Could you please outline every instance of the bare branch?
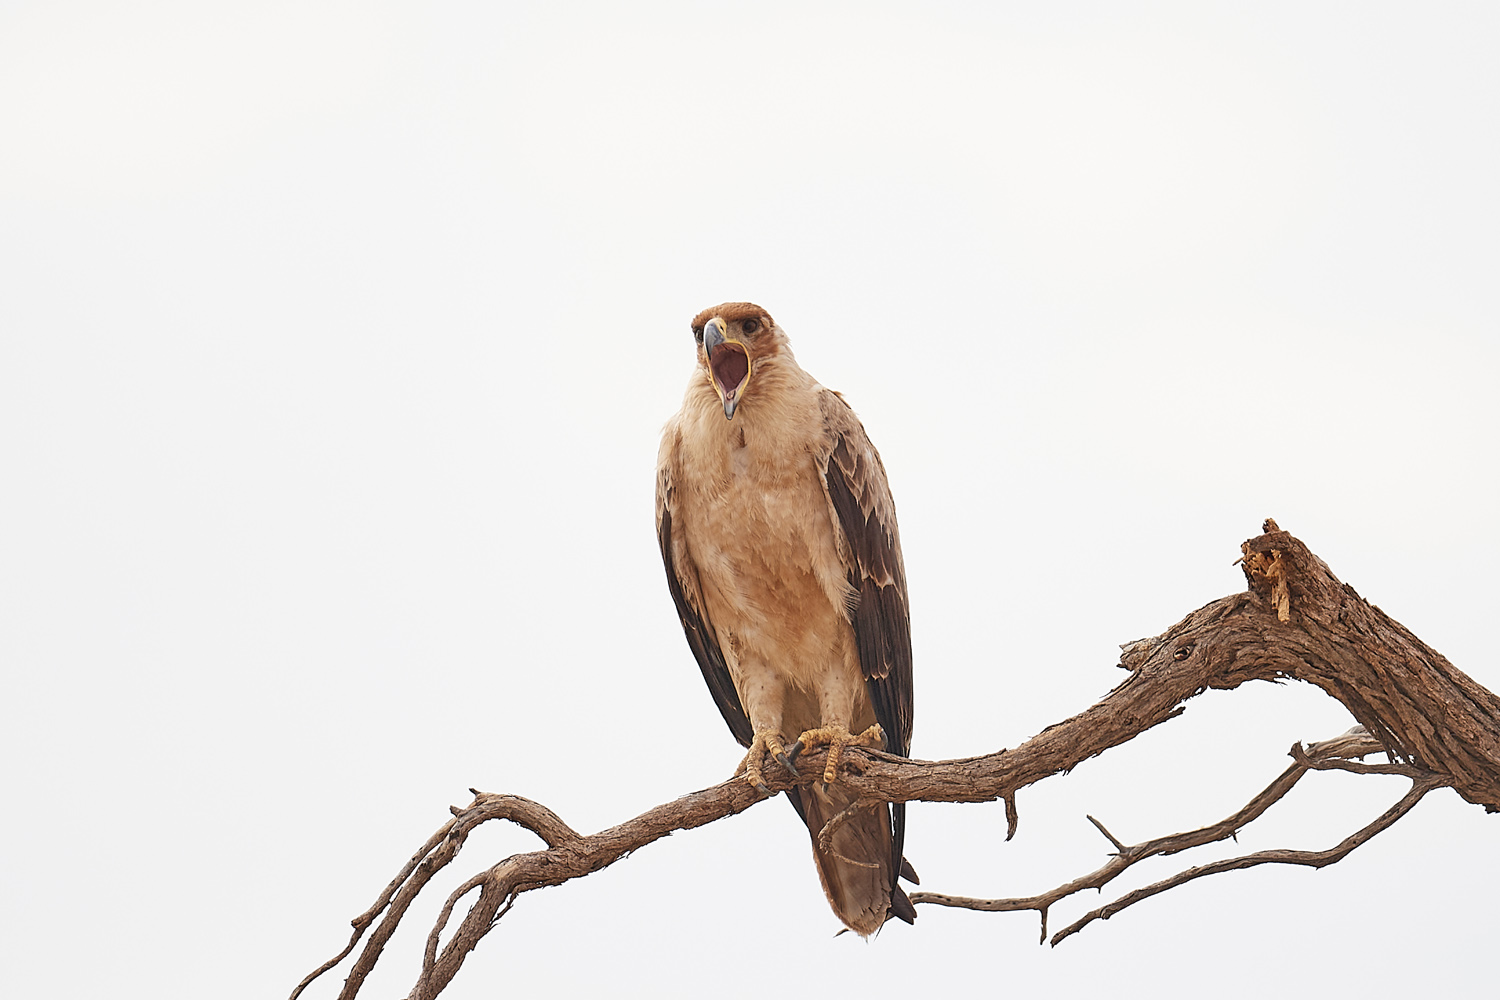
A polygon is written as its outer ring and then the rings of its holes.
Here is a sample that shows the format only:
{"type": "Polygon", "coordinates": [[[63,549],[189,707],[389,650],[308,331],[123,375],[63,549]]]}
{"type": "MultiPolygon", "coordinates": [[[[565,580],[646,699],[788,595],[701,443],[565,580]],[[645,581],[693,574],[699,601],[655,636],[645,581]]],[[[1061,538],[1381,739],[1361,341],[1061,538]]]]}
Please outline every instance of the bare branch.
{"type": "Polygon", "coordinates": [[[429,934],[424,955],[423,974],[428,975],[435,964],[439,940],[451,916],[452,911],[457,902],[475,888],[483,885],[490,875],[486,872],[472,877],[460,885],[447,899],[429,934]]]}
{"type": "Polygon", "coordinates": [[[1337,862],[1407,813],[1428,791],[1451,784],[1449,779],[1433,774],[1415,778],[1411,788],[1401,799],[1370,824],[1350,836],[1332,848],[1322,851],[1272,850],[1220,861],[1187,870],[1169,878],[1138,889],[1105,906],[1093,910],[1053,936],[1052,942],[1054,946],[1096,919],[1106,919],[1135,903],[1200,877],[1270,863],[1302,865],[1318,868],[1337,862]]]}
{"type": "Polygon", "coordinates": [[[372,906],[366,911],[351,921],[353,933],[343,950],[305,977],[291,993],[289,1000],[296,1000],[306,987],[349,955],[370,925],[389,904],[397,891],[411,875],[413,870],[448,836],[456,821],[450,819],[412,856],[398,874],[385,888],[372,906]]]}
{"type": "MultiPolygon", "coordinates": [[[[911,893],[912,902],[986,911],[1036,910],[1042,919],[1042,942],[1046,942],[1046,922],[1049,908],[1062,899],[1087,889],[1099,890],[1134,864],[1152,857],[1172,855],[1199,846],[1232,838],[1286,795],[1308,770],[1344,769],[1364,774],[1393,774],[1405,776],[1426,790],[1448,783],[1447,779],[1404,765],[1362,765],[1334,755],[1360,756],[1379,751],[1381,746],[1367,732],[1351,732],[1335,739],[1313,744],[1309,751],[1295,743],[1289,752],[1296,761],[1244,807],[1218,823],[1193,831],[1166,836],[1132,846],[1122,844],[1093,816],[1086,817],[1117,850],[1106,864],[1093,872],[1035,896],[1003,899],[983,899],[928,892],[911,893]],[[1314,747],[1318,757],[1309,756],[1314,747]]],[[[1135,901],[1190,879],[1180,877],[1155,884],[1153,892],[1137,891],[1093,913],[1052,938],[1054,945],[1094,919],[1105,918],[1135,901]]],[[[1308,852],[1280,851],[1253,855],[1255,864],[1273,860],[1311,856],[1308,852]]],[[[1372,823],[1344,853],[1394,821],[1395,815],[1381,825],[1372,823]]],[[[1194,878],[1220,870],[1231,870],[1210,865],[1191,870],[1194,878]]],[[[1246,864],[1234,864],[1230,867],[1250,867],[1246,864]]]]}
{"type": "Polygon", "coordinates": [[[833,835],[856,811],[869,810],[882,802],[877,799],[860,798],[852,802],[824,824],[818,834],[819,846],[832,856],[850,865],[872,869],[879,868],[877,864],[848,858],[836,850],[833,844],[833,835]]]}
{"type": "Polygon", "coordinates": [[[1119,851],[1123,852],[1126,848],[1101,822],[1091,815],[1085,816],[1113,846],[1119,851]]]}
{"type": "MultiPolygon", "coordinates": [[[[1007,840],[1017,832],[1016,791],[1071,768],[1181,713],[1185,701],[1208,689],[1232,689],[1247,681],[1292,678],[1311,682],[1348,707],[1362,726],[1330,741],[1293,747],[1294,764],[1240,811],[1209,827],[1126,847],[1093,817],[1089,818],[1117,851],[1099,870],[1035,897],[986,900],[932,893],[914,893],[912,901],[987,910],[1037,910],[1044,942],[1050,905],[1085,888],[1100,888],[1137,861],[1225,839],[1262,814],[1310,770],[1340,769],[1363,774],[1398,774],[1413,780],[1412,790],[1380,818],[1327,852],[1270,851],[1202,866],[1134,892],[1089,914],[1054,937],[1053,943],[1138,901],[1203,875],[1266,863],[1332,864],[1406,813],[1428,790],[1446,785],[1490,811],[1500,811],[1500,700],[1336,578],[1301,542],[1268,521],[1263,534],[1243,544],[1241,560],[1249,589],[1201,607],[1163,634],[1123,645],[1120,665],[1130,673],[1124,681],[1088,709],[1039,733],[1018,747],[968,759],[934,762],[907,760],[864,748],[848,747],[836,778],[863,802],[1006,802],[1007,840]],[[1384,751],[1391,763],[1365,764],[1348,759],[1384,751]]],[[[353,920],[354,934],[341,953],[307,977],[291,994],[295,1000],[308,984],[349,955],[367,931],[371,932],[339,996],[353,999],[411,903],[437,872],[452,861],[474,827],[496,818],[516,822],[542,838],[547,849],[512,856],[467,880],[449,897],[427,938],[422,974],[410,997],[429,1000],[443,991],[467,956],[525,892],[589,874],[676,830],[692,828],[747,809],[766,796],[734,777],[591,836],[581,836],[544,806],[515,796],[482,793],[445,823],[407,863],[366,912],[353,920]],[[444,948],[439,944],[457,903],[478,889],[480,893],[444,948]]],[[[821,778],[827,750],[810,751],[800,780],[775,769],[764,776],[771,793],[821,778]]],[[[843,812],[821,831],[831,839],[843,812]]]]}
{"type": "Polygon", "coordinates": [[[354,997],[411,903],[434,875],[452,861],[473,829],[489,819],[508,819],[536,833],[543,841],[554,847],[578,838],[578,834],[546,807],[519,796],[484,793],[469,789],[477,798],[467,809],[449,807],[455,816],[443,824],[409,860],[368,910],[352,921],[354,932],[344,950],[306,977],[289,996],[294,1000],[315,980],[349,955],[367,930],[382,913],[386,914],[351,971],[340,996],[354,997]]]}

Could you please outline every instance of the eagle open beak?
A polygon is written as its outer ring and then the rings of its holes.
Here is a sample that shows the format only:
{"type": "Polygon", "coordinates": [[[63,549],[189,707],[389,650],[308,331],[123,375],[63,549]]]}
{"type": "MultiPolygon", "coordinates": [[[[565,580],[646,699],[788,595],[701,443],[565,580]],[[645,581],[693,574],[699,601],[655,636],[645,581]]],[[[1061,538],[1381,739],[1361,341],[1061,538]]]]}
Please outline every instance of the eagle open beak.
{"type": "Polygon", "coordinates": [[[744,343],[725,337],[726,325],[721,318],[715,317],[704,325],[704,346],[712,381],[723,406],[726,419],[732,419],[750,379],[752,365],[744,343]]]}

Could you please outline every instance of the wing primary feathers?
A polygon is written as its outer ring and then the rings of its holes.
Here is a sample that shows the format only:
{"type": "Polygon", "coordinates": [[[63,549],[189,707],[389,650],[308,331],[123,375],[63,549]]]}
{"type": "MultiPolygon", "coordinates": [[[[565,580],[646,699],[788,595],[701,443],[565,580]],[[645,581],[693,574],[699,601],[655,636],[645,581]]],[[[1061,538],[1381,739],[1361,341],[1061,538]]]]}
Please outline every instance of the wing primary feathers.
{"type": "Polygon", "coordinates": [[[873,513],[866,516],[846,477],[843,464],[837,460],[840,451],[848,453],[841,438],[825,470],[828,495],[856,565],[849,569],[849,582],[860,597],[851,620],[868,691],[878,721],[886,733],[889,751],[905,756],[909,753],[912,724],[912,661],[909,614],[895,540],[873,513]]]}
{"type": "MultiPolygon", "coordinates": [[[[835,441],[823,471],[828,497],[853,563],[848,569],[850,586],[859,595],[851,619],[867,690],[876,718],[886,735],[888,752],[908,756],[913,722],[913,691],[909,609],[893,508],[883,470],[858,421],[840,397],[824,409],[835,441]],[[882,521],[882,510],[893,520],[888,525],[882,521]]],[[[891,804],[892,859],[891,915],[911,924],[917,911],[896,881],[897,873],[915,882],[915,872],[903,856],[906,813],[905,803],[891,804]]]]}

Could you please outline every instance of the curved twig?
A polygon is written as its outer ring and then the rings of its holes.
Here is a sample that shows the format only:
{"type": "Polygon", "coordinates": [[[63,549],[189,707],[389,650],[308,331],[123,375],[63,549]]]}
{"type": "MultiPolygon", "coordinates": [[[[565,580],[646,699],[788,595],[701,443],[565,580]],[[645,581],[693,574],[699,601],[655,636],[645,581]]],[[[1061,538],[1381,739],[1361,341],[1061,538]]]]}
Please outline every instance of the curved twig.
{"type": "Polygon", "coordinates": [[[819,846],[831,856],[849,865],[875,870],[879,865],[875,863],[856,860],[845,856],[836,850],[833,844],[833,834],[845,824],[856,811],[869,810],[878,805],[884,805],[883,800],[861,797],[852,802],[824,824],[818,835],[819,846]]]}
{"type": "MultiPolygon", "coordinates": [[[[1363,774],[1401,775],[1431,787],[1451,783],[1446,779],[1404,764],[1361,764],[1347,759],[1381,751],[1380,744],[1359,726],[1340,737],[1303,747],[1295,743],[1288,753],[1296,761],[1240,810],[1217,823],[1190,832],[1175,834],[1128,846],[1119,841],[1093,816],[1086,817],[1116,849],[1108,862],[1095,871],[1035,896],[1001,899],[985,899],[922,891],[910,895],[912,902],[994,912],[1034,910],[1041,915],[1041,943],[1047,942],[1047,918],[1050,907],[1064,898],[1088,889],[1099,890],[1130,867],[1148,858],[1169,855],[1233,837],[1286,795],[1309,770],[1341,769],[1363,774]]],[[[1130,904],[1117,902],[1093,912],[1091,919],[1107,916],[1130,904]]],[[[1090,921],[1086,918],[1051,939],[1054,945],[1090,921]]],[[[1207,866],[1192,877],[1210,873],[1207,866]]],[[[1159,892],[1170,886],[1166,883],[1157,883],[1159,892]]],[[[1136,901],[1137,892],[1121,898],[1136,901]]]]}
{"type": "Polygon", "coordinates": [[[1091,911],[1053,936],[1051,943],[1055,945],[1097,919],[1107,919],[1135,903],[1200,877],[1269,863],[1303,865],[1318,868],[1337,862],[1411,810],[1426,793],[1436,788],[1451,785],[1451,779],[1435,774],[1426,774],[1413,779],[1413,785],[1404,796],[1374,821],[1331,848],[1321,851],[1271,850],[1219,861],[1186,870],[1171,877],[1133,891],[1106,905],[1091,911]]]}
{"type": "Polygon", "coordinates": [[[391,902],[396,893],[411,875],[413,871],[449,834],[457,820],[451,819],[442,825],[408,861],[397,875],[385,888],[372,906],[363,913],[351,921],[353,932],[346,946],[337,954],[305,977],[290,994],[289,1000],[296,1000],[309,984],[337,965],[351,953],[367,929],[391,902]]]}
{"type": "Polygon", "coordinates": [[[435,964],[439,942],[442,932],[446,927],[456,903],[475,888],[481,886],[490,876],[489,871],[472,877],[464,882],[451,893],[440,912],[429,934],[424,954],[423,975],[428,975],[435,964]]]}
{"type": "Polygon", "coordinates": [[[406,863],[369,909],[351,921],[354,931],[345,949],[304,978],[292,992],[288,1000],[296,1000],[306,987],[349,955],[376,919],[385,914],[352,969],[340,997],[354,997],[410,905],[435,874],[453,860],[474,828],[492,819],[507,819],[533,832],[551,847],[557,847],[579,836],[549,808],[520,796],[482,793],[470,788],[476,799],[468,808],[450,807],[453,817],[444,823],[406,863]]]}

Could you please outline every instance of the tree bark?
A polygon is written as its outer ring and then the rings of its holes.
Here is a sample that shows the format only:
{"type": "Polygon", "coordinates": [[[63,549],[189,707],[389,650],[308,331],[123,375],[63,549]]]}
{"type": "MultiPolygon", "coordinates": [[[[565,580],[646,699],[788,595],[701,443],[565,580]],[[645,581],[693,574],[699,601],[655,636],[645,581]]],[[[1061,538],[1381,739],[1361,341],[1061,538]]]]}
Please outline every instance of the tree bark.
{"type": "MultiPolygon", "coordinates": [[[[1208,688],[1231,689],[1249,680],[1293,678],[1314,684],[1345,705],[1368,732],[1292,753],[1299,762],[1244,810],[1211,828],[1130,847],[1114,842],[1121,859],[1076,883],[1097,888],[1137,859],[1228,836],[1264,811],[1308,768],[1338,767],[1362,773],[1400,773],[1413,779],[1413,790],[1377,821],[1328,852],[1265,852],[1185,872],[1095,911],[1058,937],[1135,901],[1205,874],[1264,863],[1331,864],[1405,814],[1425,792],[1447,785],[1488,812],[1500,811],[1500,700],[1338,579],[1303,543],[1267,520],[1263,533],[1240,547],[1248,589],[1205,605],[1160,635],[1124,645],[1120,664],[1130,675],[1099,702],[1016,747],[973,758],[935,762],[907,760],[860,747],[846,750],[837,780],[868,801],[1006,801],[1010,836],[1019,820],[1014,798],[1018,789],[1071,768],[1182,712],[1184,702],[1208,688]],[[1392,763],[1360,766],[1344,760],[1383,748],[1392,763]]],[[[364,933],[384,913],[339,995],[353,998],[412,899],[454,857],[472,828],[491,819],[507,819],[532,829],[549,847],[506,859],[469,879],[451,896],[429,935],[424,967],[411,997],[436,997],[520,893],[584,876],[663,836],[744,810],[765,797],[737,777],[706,790],[686,795],[600,833],[581,837],[543,806],[517,797],[480,793],[417,852],[367,912],[354,920],[355,932],[344,952],[305,979],[292,996],[349,954],[364,933]],[[444,948],[438,942],[456,903],[477,888],[480,894],[444,948]]],[[[916,893],[917,901],[984,909],[1040,909],[1045,924],[1046,906],[1075,890],[1073,882],[1043,896],[1017,900],[980,900],[916,893]]],[[[804,755],[800,779],[774,768],[764,776],[772,793],[822,778],[826,749],[804,755]]]]}
{"type": "Polygon", "coordinates": [[[902,765],[879,754],[847,782],[870,795],[936,801],[969,801],[1012,797],[1017,789],[1070,768],[1180,713],[1183,702],[1206,689],[1232,689],[1249,680],[1297,679],[1316,685],[1345,706],[1393,758],[1446,777],[1461,796],[1491,812],[1500,811],[1500,699],[1345,584],[1299,540],[1267,520],[1264,533],[1242,544],[1242,562],[1249,589],[1204,605],[1160,635],[1123,646],[1121,663],[1132,675],[1088,710],[1050,727],[1017,748],[961,761],[924,763],[919,773],[902,776],[902,765]]]}
{"type": "Polygon", "coordinates": [[[1442,656],[1334,576],[1330,569],[1301,542],[1268,520],[1263,534],[1242,544],[1244,570],[1250,586],[1244,611],[1229,617],[1210,639],[1224,656],[1261,661],[1280,674],[1313,683],[1344,704],[1393,757],[1447,776],[1461,796],[1491,812],[1500,811],[1500,698],[1471,679],[1442,656]]]}

